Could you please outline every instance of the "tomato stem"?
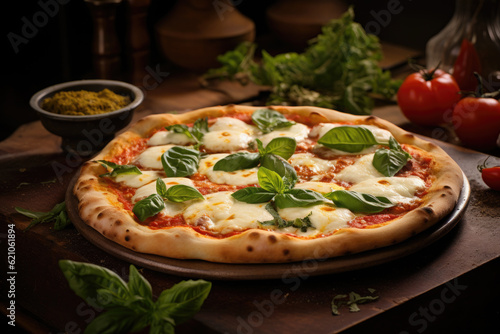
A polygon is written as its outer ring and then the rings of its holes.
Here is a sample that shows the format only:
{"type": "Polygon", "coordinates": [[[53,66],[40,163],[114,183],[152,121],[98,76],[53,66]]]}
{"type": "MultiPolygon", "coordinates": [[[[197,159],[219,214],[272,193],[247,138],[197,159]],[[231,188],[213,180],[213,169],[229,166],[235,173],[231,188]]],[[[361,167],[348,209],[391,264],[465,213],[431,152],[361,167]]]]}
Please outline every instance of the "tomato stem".
{"type": "Polygon", "coordinates": [[[431,71],[427,70],[424,66],[421,65],[416,63],[414,59],[412,59],[412,58],[408,60],[408,64],[411,69],[412,69],[416,72],[420,73],[425,80],[428,81],[432,80],[436,71],[439,67],[441,62],[439,62],[437,66],[433,69],[431,71]]]}
{"type": "Polygon", "coordinates": [[[488,159],[491,157],[489,155],[482,163],[482,164],[477,166],[477,170],[478,168],[479,172],[482,172],[483,169],[488,168],[486,164],[488,159]]]}

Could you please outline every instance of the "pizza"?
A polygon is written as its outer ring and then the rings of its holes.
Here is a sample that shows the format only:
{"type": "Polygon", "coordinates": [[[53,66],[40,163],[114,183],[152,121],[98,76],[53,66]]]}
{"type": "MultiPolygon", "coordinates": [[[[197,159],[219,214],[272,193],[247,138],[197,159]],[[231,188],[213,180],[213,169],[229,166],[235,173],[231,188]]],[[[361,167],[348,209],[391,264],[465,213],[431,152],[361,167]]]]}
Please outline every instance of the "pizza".
{"type": "Polygon", "coordinates": [[[221,263],[278,263],[338,257],[367,251],[400,243],[441,221],[456,205],[463,184],[463,173],[456,163],[438,146],[374,116],[358,116],[316,107],[304,107],[227,105],[200,109],[180,114],[154,114],[141,119],[115,138],[98,154],[82,166],[73,190],[78,206],[78,214],[83,221],[111,241],[137,252],[177,259],[195,259],[221,263]]]}

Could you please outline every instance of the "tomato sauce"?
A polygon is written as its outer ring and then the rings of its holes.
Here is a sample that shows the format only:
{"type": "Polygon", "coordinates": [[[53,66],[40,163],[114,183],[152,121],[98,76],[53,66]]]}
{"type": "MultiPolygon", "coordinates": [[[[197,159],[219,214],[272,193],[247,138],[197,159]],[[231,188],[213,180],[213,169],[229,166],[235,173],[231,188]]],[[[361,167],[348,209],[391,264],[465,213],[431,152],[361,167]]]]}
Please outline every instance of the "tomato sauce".
{"type": "MultiPolygon", "coordinates": [[[[424,196],[432,183],[431,167],[433,163],[432,159],[408,145],[402,144],[402,148],[414,157],[395,175],[399,177],[417,176],[425,181],[427,188],[416,194],[419,198],[424,196]]],[[[355,218],[348,223],[349,227],[362,229],[377,227],[385,224],[392,220],[402,216],[407,212],[416,208],[420,205],[420,201],[406,204],[400,203],[396,206],[386,209],[380,213],[355,218]]],[[[194,226],[187,224],[182,215],[180,214],[172,217],[162,216],[151,217],[140,223],[154,230],[180,226],[186,226],[203,235],[218,238],[224,238],[240,234],[245,231],[237,231],[222,235],[205,230],[202,226],[194,226]]],[[[195,187],[204,195],[222,191],[233,191],[252,186],[257,187],[257,184],[238,186],[212,183],[207,176],[196,173],[189,177],[193,182],[195,187]]],[[[342,156],[332,159],[334,165],[317,180],[321,182],[329,182],[337,184],[347,189],[351,187],[350,183],[335,180],[335,175],[345,168],[353,164],[359,156],[353,155],[349,156],[342,156]]],[[[119,154],[109,160],[118,164],[129,164],[143,151],[147,148],[148,137],[136,140],[119,154]]],[[[106,182],[126,210],[132,211],[133,207],[132,200],[136,189],[114,182],[106,177],[106,182]]],[[[309,138],[297,145],[296,153],[311,153],[318,140],[309,138]]],[[[295,166],[296,173],[303,181],[308,181],[318,175],[312,170],[304,166],[295,166]]],[[[241,120],[252,125],[251,114],[233,114],[227,116],[241,120]]],[[[305,120],[303,116],[297,115],[285,115],[288,120],[299,121],[305,124],[311,120],[305,120]]],[[[216,119],[209,119],[210,125],[216,119]]]]}

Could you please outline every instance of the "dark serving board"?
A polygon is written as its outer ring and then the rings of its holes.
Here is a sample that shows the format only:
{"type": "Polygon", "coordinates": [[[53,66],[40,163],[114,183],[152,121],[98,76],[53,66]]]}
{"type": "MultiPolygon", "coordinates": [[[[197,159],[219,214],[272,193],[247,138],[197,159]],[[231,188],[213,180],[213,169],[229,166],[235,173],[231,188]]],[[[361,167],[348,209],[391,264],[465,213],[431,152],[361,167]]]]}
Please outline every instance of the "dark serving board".
{"type": "Polygon", "coordinates": [[[414,253],[435,242],[452,230],[461,219],[467,207],[470,197],[470,185],[464,174],[464,183],[457,204],[451,213],[440,222],[425,231],[398,244],[352,255],[320,260],[308,260],[300,262],[271,264],[235,264],[217,263],[198,260],[181,260],[154,255],[135,252],[108,239],[91,227],[84,223],[78,214],[78,204],[77,199],[73,194],[72,190],[79,173],[77,173],[68,186],[66,194],[66,203],[69,216],[78,231],[93,244],[106,252],[130,263],[161,272],[184,277],[223,280],[246,280],[279,279],[307,274],[313,276],[344,272],[370,267],[395,260],[414,253]]]}

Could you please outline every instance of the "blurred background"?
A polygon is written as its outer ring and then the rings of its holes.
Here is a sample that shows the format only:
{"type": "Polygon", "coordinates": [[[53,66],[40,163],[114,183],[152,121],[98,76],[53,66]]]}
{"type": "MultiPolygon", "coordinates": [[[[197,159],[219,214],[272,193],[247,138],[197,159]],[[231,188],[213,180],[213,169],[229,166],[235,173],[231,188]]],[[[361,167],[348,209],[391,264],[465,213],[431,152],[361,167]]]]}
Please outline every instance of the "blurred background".
{"type": "MultiPolygon", "coordinates": [[[[93,16],[99,1],[67,0],[29,0],[4,3],[2,26],[3,35],[2,44],[3,63],[1,69],[0,130],[0,140],[5,139],[23,123],[37,120],[37,115],[29,108],[29,99],[36,92],[44,87],[66,81],[93,78],[97,76],[93,62],[95,22],[93,16]]],[[[454,12],[455,0],[444,0],[440,1],[424,0],[415,1],[407,0],[338,1],[330,0],[340,8],[353,5],[357,21],[369,32],[377,34],[381,41],[413,49],[424,54],[427,41],[435,35],[448,23],[454,12]],[[391,11],[398,13],[389,17],[383,15],[391,11]]],[[[149,64],[160,64],[170,71],[176,67],[162,54],[156,35],[156,25],[174,9],[176,1],[153,0],[147,1],[116,0],[112,9],[116,19],[112,23],[119,47],[117,57],[126,60],[130,53],[129,34],[130,5],[134,4],[144,18],[144,28],[149,39],[147,60],[149,64]]],[[[264,47],[271,46],[280,51],[300,51],[300,44],[288,43],[271,28],[268,10],[273,6],[281,5],[285,10],[277,9],[278,15],[286,16],[292,2],[296,5],[310,5],[316,1],[238,0],[209,0],[223,24],[225,16],[233,11],[226,5],[232,4],[237,11],[255,23],[255,42],[264,47]]],[[[116,79],[127,80],[120,75],[130,71],[130,62],[121,61],[116,79]]],[[[316,13],[305,12],[295,20],[319,18],[316,13]]],[[[111,31],[106,27],[104,33],[111,31]]]]}

